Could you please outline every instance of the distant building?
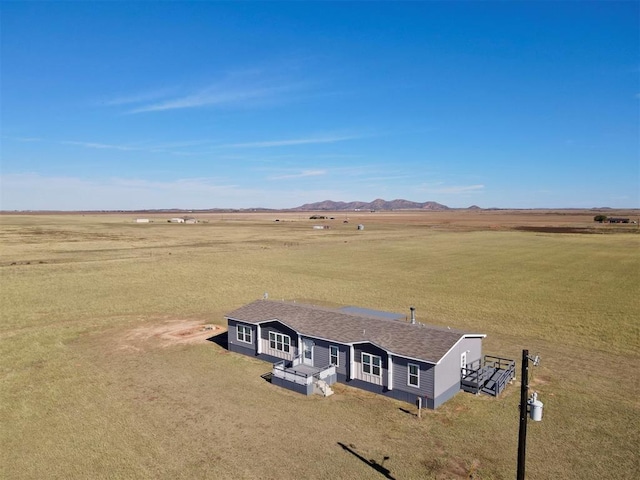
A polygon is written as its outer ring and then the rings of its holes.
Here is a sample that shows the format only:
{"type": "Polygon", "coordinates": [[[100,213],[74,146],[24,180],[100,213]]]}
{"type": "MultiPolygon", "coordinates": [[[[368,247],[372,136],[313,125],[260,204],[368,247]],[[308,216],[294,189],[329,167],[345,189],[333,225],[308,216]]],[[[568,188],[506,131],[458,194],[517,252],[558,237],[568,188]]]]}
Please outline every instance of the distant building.
{"type": "Polygon", "coordinates": [[[609,223],[630,223],[630,219],[628,218],[614,217],[610,217],[607,219],[609,223]]]}
{"type": "Polygon", "coordinates": [[[137,223],[150,223],[150,220],[147,218],[139,218],[134,221],[137,223]]]}
{"type": "Polygon", "coordinates": [[[168,220],[169,223],[185,223],[185,222],[184,218],[179,217],[175,217],[168,220]]]}

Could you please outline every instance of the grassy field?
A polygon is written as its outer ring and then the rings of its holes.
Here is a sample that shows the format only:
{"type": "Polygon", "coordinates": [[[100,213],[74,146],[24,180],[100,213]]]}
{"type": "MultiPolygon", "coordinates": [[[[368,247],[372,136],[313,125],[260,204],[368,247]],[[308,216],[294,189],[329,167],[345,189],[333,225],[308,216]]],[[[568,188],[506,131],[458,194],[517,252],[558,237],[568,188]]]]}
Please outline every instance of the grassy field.
{"type": "Polygon", "coordinates": [[[640,237],[636,226],[593,226],[592,213],[566,212],[449,213],[350,215],[348,225],[338,213],[330,230],[313,230],[307,214],[219,214],[200,217],[207,223],[174,226],[157,214],[151,224],[134,224],[132,215],[0,215],[0,479],[74,478],[385,478],[371,464],[383,464],[391,478],[461,478],[506,479],[515,477],[518,427],[519,384],[513,384],[499,399],[460,394],[436,411],[426,411],[419,420],[410,405],[339,385],[331,398],[305,397],[269,384],[260,377],[271,368],[267,363],[227,352],[214,342],[171,342],[157,335],[158,328],[179,325],[224,324],[224,313],[263,296],[327,305],[356,305],[392,311],[405,311],[414,304],[419,321],[487,333],[484,352],[519,359],[523,347],[541,355],[543,364],[533,370],[531,384],[545,404],[545,421],[528,425],[527,478],[636,479],[640,438],[637,364],[639,360],[640,237]],[[596,234],[548,233],[542,226],[583,228],[596,234]],[[538,231],[515,231],[518,226],[541,227],[538,231]],[[367,462],[342,448],[345,444],[367,462]],[[354,229],[362,221],[365,231],[354,229]]]}

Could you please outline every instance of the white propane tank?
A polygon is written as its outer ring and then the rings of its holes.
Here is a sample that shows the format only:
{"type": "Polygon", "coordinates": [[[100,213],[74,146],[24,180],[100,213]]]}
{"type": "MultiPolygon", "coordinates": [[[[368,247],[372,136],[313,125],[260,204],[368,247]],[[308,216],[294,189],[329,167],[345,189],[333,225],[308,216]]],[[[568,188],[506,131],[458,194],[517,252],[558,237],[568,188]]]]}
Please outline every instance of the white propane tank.
{"type": "Polygon", "coordinates": [[[528,402],[529,406],[530,419],[534,421],[541,421],[543,412],[543,402],[537,400],[537,394],[538,393],[534,392],[528,402]]]}

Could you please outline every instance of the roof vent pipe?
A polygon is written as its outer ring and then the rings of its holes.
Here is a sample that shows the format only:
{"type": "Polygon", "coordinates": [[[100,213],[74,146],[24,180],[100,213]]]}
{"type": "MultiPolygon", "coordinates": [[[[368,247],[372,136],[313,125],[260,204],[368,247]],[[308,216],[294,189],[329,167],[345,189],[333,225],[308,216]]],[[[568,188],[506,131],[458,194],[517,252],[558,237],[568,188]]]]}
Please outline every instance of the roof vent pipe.
{"type": "Polygon", "coordinates": [[[411,316],[411,321],[410,319],[411,324],[416,324],[415,311],[415,307],[411,306],[410,308],[411,316]]]}

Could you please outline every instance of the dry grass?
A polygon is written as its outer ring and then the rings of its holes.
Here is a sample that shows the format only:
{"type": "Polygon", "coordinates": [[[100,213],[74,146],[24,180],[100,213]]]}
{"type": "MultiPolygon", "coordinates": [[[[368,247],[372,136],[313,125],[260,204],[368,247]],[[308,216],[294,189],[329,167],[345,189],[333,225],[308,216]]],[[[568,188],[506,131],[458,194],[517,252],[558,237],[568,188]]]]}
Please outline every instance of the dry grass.
{"type": "Polygon", "coordinates": [[[339,305],[350,304],[397,311],[415,305],[420,320],[488,333],[484,351],[518,358],[522,347],[540,353],[544,363],[533,371],[533,382],[545,404],[545,421],[529,425],[528,478],[635,478],[638,467],[638,377],[633,367],[639,360],[638,304],[640,279],[639,235],[567,235],[511,231],[516,225],[588,225],[590,213],[549,216],[533,212],[521,217],[496,213],[482,220],[471,216],[362,215],[343,225],[337,215],[330,231],[314,231],[304,214],[209,215],[209,224],[169,226],[160,216],[150,225],[133,225],[130,217],[114,215],[2,216],[0,261],[0,426],[0,478],[384,478],[371,467],[340,447],[342,442],[367,460],[383,465],[394,478],[514,478],[517,443],[518,388],[512,385],[500,400],[462,394],[420,420],[402,411],[412,406],[342,386],[331,398],[305,397],[273,386],[259,377],[270,369],[266,363],[229,353],[211,341],[167,343],[168,336],[142,334],[182,322],[186,326],[223,322],[223,313],[270,292],[270,297],[339,305]],[[362,221],[367,227],[362,233],[354,229],[362,221]]]}

